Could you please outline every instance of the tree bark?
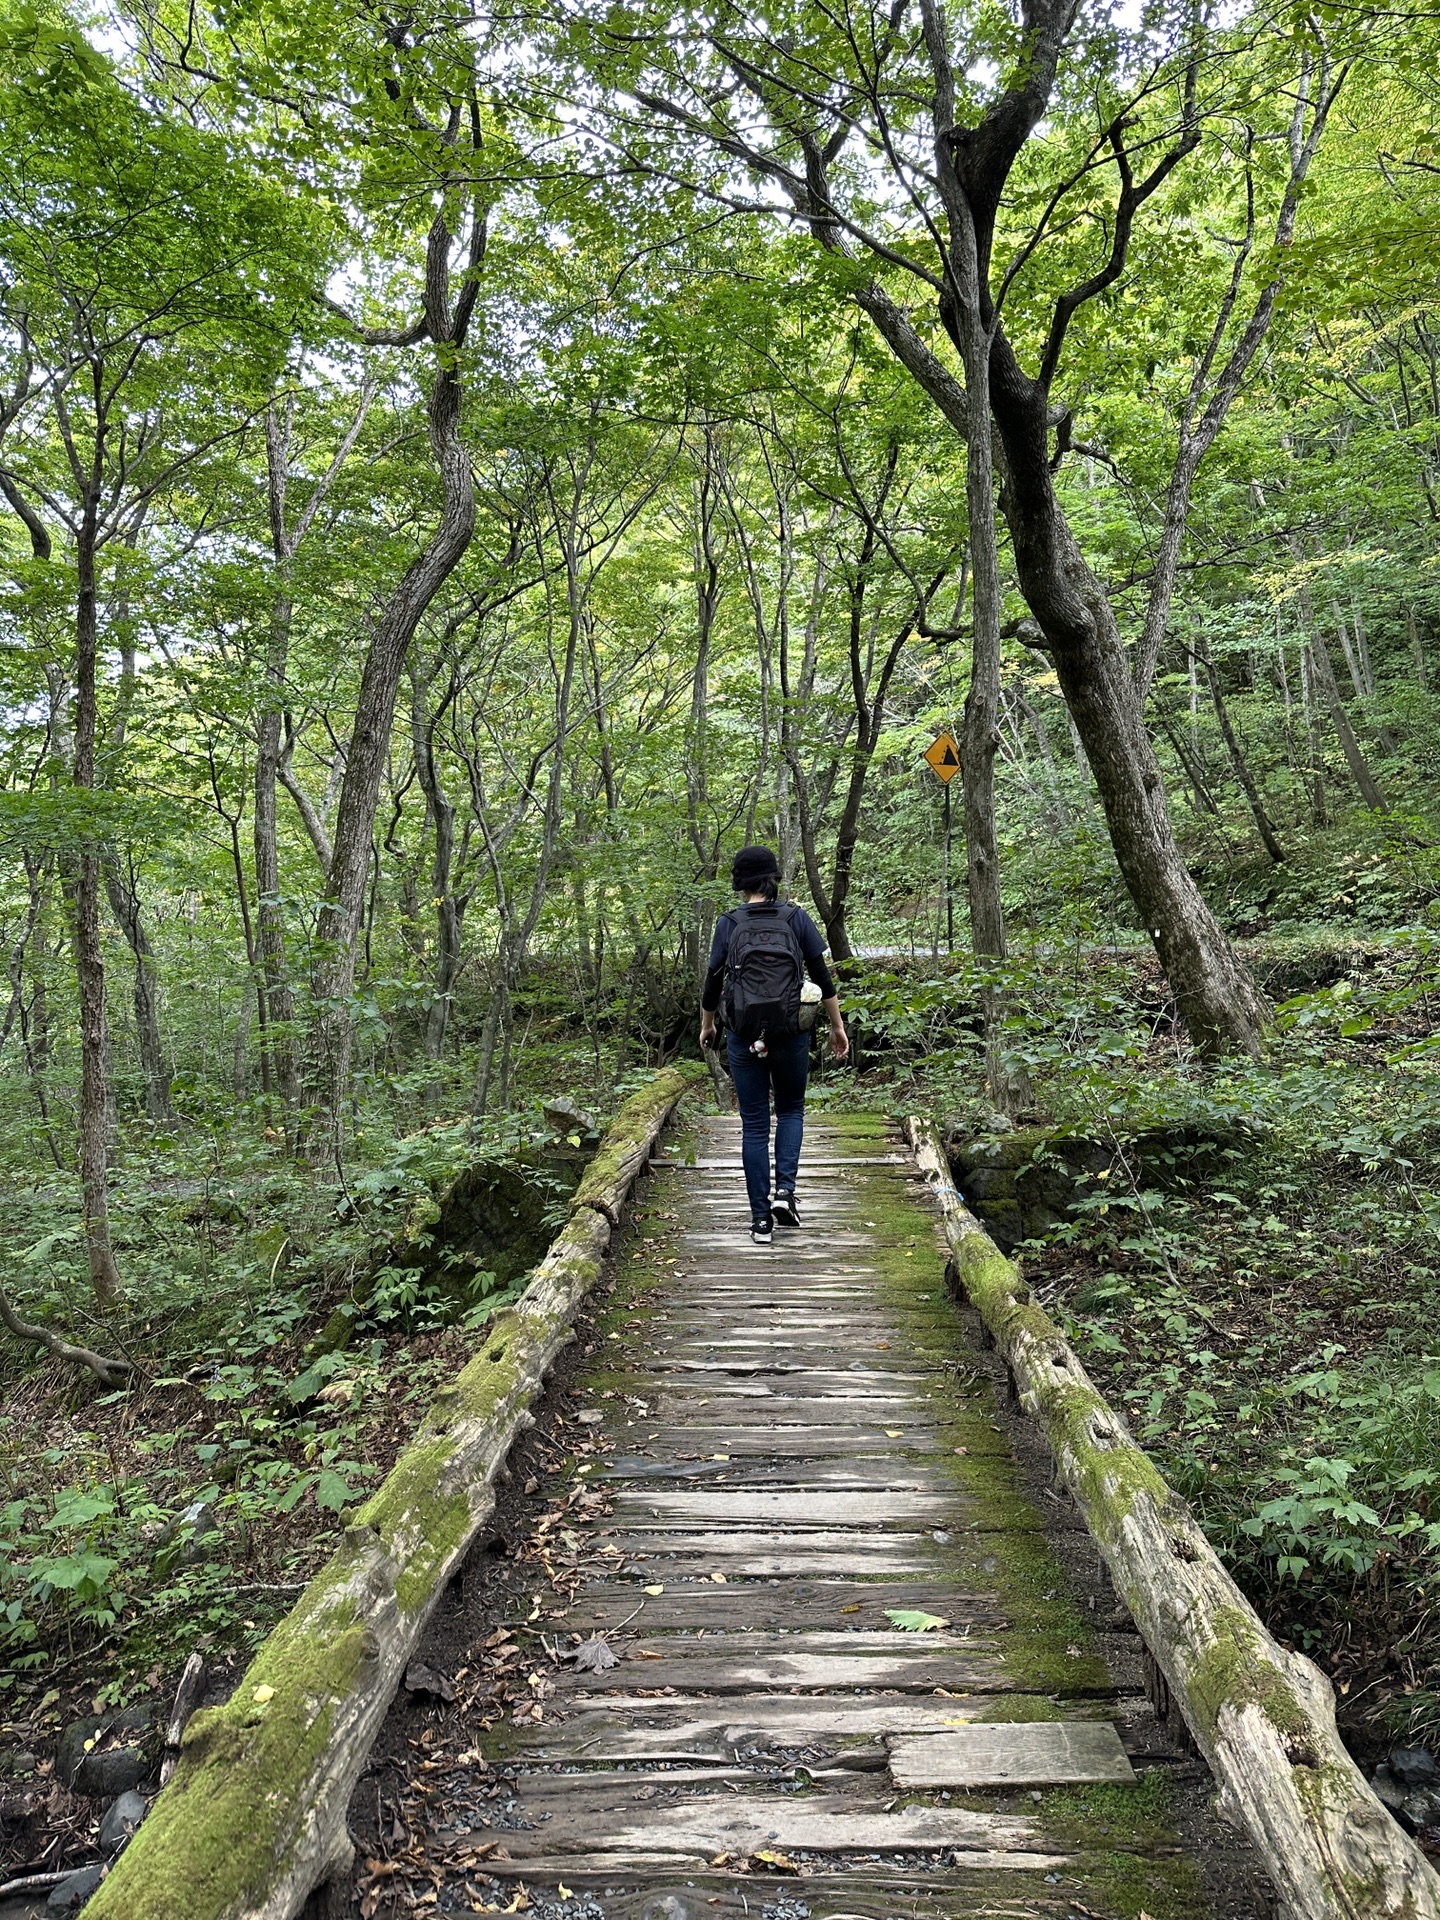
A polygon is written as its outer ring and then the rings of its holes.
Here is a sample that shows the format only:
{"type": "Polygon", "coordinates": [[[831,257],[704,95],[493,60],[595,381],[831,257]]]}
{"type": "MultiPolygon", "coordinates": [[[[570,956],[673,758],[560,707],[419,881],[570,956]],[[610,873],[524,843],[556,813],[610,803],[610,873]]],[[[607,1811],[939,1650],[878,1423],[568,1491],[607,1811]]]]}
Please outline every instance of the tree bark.
{"type": "Polygon", "coordinates": [[[1388,811],[1386,800],[1369,766],[1341,699],[1323,634],[1317,628],[1307,644],[1314,679],[1327,705],[1352,778],[1366,806],[1380,814],[1388,811]]]}
{"type": "MultiPolygon", "coordinates": [[[[121,1283],[112,1248],[108,1211],[109,1048],[100,921],[101,860],[93,822],[87,820],[74,870],[74,933],[79,1009],[81,1071],[78,1134],[84,1227],[91,1282],[99,1304],[107,1310],[119,1302],[121,1283]]],[[[77,790],[93,796],[96,772],[98,640],[98,599],[96,573],[99,474],[86,492],[77,529],[76,679],[73,781],[77,790]]]]}
{"type": "Polygon", "coordinates": [[[1235,775],[1247,798],[1257,830],[1268,855],[1276,865],[1283,863],[1286,857],[1233,727],[1214,666],[1206,646],[1197,640],[1196,649],[1205,668],[1217,719],[1235,775]]]}
{"type": "Polygon", "coordinates": [[[1002,503],[1009,524],[1020,586],[1046,640],[1099,791],[1117,860],[1143,925],[1153,941],[1195,1048],[1203,1058],[1236,1051],[1258,1056],[1269,1009],[1217,923],[1176,845],[1164,786],[1112,608],[1099,581],[1087,565],[1055,497],[1047,447],[1047,412],[1043,389],[1023,375],[1002,329],[992,351],[991,401],[1008,461],[1002,503]]]}
{"type": "Polygon", "coordinates": [[[156,1124],[167,1124],[175,1119],[171,1098],[171,1079],[159,1022],[158,977],[152,950],[141,917],[139,900],[132,876],[122,871],[117,857],[109,853],[102,858],[103,877],[111,909],[131,949],[135,967],[133,1001],[139,1055],[145,1087],[147,1117],[156,1124]]]}
{"type": "Polygon", "coordinates": [[[434,833],[430,896],[435,910],[436,949],[432,981],[433,995],[426,1017],[424,1048],[427,1059],[438,1061],[442,1056],[449,1027],[453,992],[461,964],[463,918],[469,895],[457,896],[454,885],[455,845],[455,809],[442,787],[434,749],[434,721],[426,714],[421,680],[416,674],[412,688],[412,745],[417,775],[434,833]]]}
{"type": "Polygon", "coordinates": [[[450,300],[450,229],[443,205],[429,230],[424,301],[425,332],[437,349],[434,376],[426,407],[429,444],[441,477],[444,503],[440,523],[392,595],[366,655],[339,800],[326,893],[319,924],[321,958],[316,970],[317,1023],[311,1082],[329,1109],[332,1134],[338,1147],[351,1058],[356,947],[365,901],[376,811],[401,676],[410,641],[431,602],[469,547],[477,513],[469,455],[459,432],[463,392],[459,360],[473,306],[484,243],[483,219],[475,213],[467,279],[453,313],[450,300]]]}

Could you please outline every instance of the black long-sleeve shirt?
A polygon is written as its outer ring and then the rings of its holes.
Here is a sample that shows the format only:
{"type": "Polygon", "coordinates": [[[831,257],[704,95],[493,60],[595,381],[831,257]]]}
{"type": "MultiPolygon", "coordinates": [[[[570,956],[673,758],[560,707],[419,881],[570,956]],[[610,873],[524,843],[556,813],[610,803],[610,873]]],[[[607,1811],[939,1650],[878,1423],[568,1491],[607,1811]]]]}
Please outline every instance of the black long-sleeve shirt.
{"type": "MultiPolygon", "coordinates": [[[[753,911],[761,913],[772,910],[768,904],[746,903],[732,909],[718,920],[715,927],[702,996],[702,1009],[712,1012],[717,1011],[721,999],[726,961],[735,917],[753,911]]],[[[837,993],[836,984],[826,962],[824,937],[804,909],[796,906],[789,922],[799,941],[810,978],[819,986],[823,997],[828,999],[837,993]]]]}

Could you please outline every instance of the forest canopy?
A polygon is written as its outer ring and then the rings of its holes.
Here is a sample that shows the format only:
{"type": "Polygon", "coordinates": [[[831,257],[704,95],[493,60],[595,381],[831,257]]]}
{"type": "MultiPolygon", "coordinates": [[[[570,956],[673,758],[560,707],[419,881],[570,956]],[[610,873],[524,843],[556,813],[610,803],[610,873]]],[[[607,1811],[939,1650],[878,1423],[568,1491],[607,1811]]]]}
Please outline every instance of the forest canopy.
{"type": "Polygon", "coordinates": [[[896,2],[379,8],[344,0],[82,6],[0,0],[0,1158],[6,1193],[0,1707],[38,1713],[62,1651],[120,1639],[119,1698],[182,1620],[227,1649],[254,1643],[268,1605],[232,1597],[235,1566],[277,1591],[313,1558],[470,1337],[526,1272],[587,1140],[639,1071],[697,1051],[697,995],[736,847],[763,840],[827,937],[858,1055],[816,1098],[938,1116],[962,1168],[976,1141],[1046,1175],[1047,1208],[1003,1202],[1047,1298],[1258,1600],[1301,1643],[1347,1648],[1369,1725],[1422,1737],[1434,1720],[1440,1183],[1435,954],[1440,940],[1440,385],[1436,21],[1424,8],[896,2]],[[509,1220],[449,1259],[396,1256],[414,1205],[478,1158],[509,1220]],[[178,1560],[156,1531],[203,1505],[225,1546],[178,1560]],[[922,755],[948,732],[963,772],[943,793],[922,755]]]}

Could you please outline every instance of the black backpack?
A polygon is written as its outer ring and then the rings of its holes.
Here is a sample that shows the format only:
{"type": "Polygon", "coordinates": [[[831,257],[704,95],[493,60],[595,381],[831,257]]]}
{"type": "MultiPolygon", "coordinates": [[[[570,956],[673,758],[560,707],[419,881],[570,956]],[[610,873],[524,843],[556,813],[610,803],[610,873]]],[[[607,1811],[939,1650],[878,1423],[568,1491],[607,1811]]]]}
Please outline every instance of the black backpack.
{"type": "Polygon", "coordinates": [[[726,1027],[743,1043],[751,1043],[763,1034],[775,1038],[798,1033],[801,990],[807,973],[804,953],[792,923],[796,906],[789,902],[737,910],[730,915],[732,930],[727,953],[723,1007],[726,1027]]]}

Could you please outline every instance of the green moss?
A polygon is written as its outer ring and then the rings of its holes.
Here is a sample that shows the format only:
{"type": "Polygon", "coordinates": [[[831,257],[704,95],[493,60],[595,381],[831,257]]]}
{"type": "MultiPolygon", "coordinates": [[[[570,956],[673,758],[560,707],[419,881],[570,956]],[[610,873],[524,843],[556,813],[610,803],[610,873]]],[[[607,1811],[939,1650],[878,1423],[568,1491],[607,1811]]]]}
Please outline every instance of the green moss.
{"type": "Polygon", "coordinates": [[[198,1712],[187,1728],[180,1767],[149,1817],[86,1910],[98,1920],[199,1920],[259,1905],[292,1854],[312,1802],[312,1776],[327,1750],[335,1707],[364,1684],[364,1670],[376,1650],[345,1586],[352,1556],[342,1549],[262,1647],[227,1705],[198,1712]]]}
{"type": "MultiPolygon", "coordinates": [[[[193,1716],[177,1773],[87,1910],[102,1920],[209,1920],[257,1907],[287,1867],[313,1813],[317,1781],[339,1704],[364,1692],[375,1650],[370,1630],[358,1616],[351,1583],[365,1575],[356,1563],[380,1543],[398,1565],[395,1592],[400,1612],[414,1616],[432,1600],[437,1582],[492,1500],[482,1471],[467,1485],[450,1485],[456,1466],[455,1428],[463,1420],[498,1424],[538,1386],[538,1354],[555,1330],[525,1314],[522,1306],[491,1321],[481,1351],[437,1397],[418,1434],[376,1493],[357,1510],[338,1551],[263,1645],[229,1703],[193,1716]]],[[[648,1138],[656,1116],[683,1094],[696,1072],[680,1068],[661,1075],[622,1109],[607,1164],[619,1165],[627,1149],[648,1138]]],[[[552,1249],[549,1272],[581,1297],[601,1274],[592,1229],[573,1212],[552,1249]]]]}
{"type": "Polygon", "coordinates": [[[1286,1739],[1304,1745],[1313,1735],[1312,1723],[1284,1675],[1263,1655],[1260,1624],[1244,1610],[1230,1608],[1217,1610],[1209,1622],[1215,1637],[1196,1666],[1186,1675],[1189,1694],[1207,1732],[1213,1734],[1223,1707],[1257,1706],[1286,1739]]]}
{"type": "Polygon", "coordinates": [[[656,1117],[674,1104],[707,1072],[702,1062],[684,1062],[658,1072],[648,1085],[630,1097],[618,1110],[576,1190],[574,1205],[602,1208],[610,1203],[627,1162],[639,1151],[647,1147],[653,1136],[656,1117]]]}

